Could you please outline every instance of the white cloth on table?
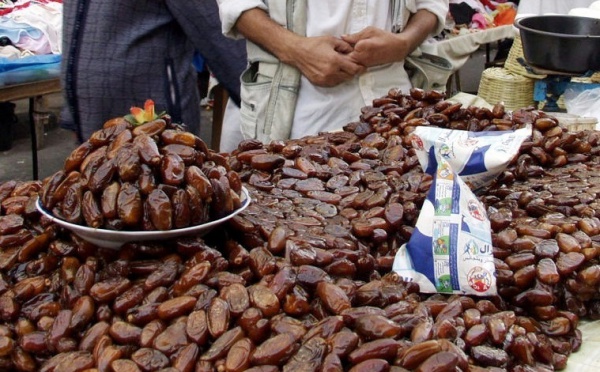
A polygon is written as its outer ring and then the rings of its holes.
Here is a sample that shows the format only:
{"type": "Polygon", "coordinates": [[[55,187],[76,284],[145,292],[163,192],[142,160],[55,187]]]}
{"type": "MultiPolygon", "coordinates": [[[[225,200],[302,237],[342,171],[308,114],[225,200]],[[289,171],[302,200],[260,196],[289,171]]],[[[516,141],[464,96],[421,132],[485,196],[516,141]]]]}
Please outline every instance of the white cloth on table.
{"type": "Polygon", "coordinates": [[[52,54],[61,54],[62,42],[62,3],[50,1],[46,3],[36,3],[32,2],[29,6],[13,10],[9,15],[15,22],[29,25],[40,30],[48,40],[52,54]]]}
{"type": "Polygon", "coordinates": [[[21,56],[21,51],[12,45],[6,45],[8,46],[0,47],[0,58],[15,59],[22,57],[21,56]]]}
{"type": "Polygon", "coordinates": [[[539,15],[548,14],[568,14],[569,10],[573,8],[588,7],[596,0],[521,0],[519,4],[517,13],[519,14],[539,15]]]}
{"type": "Polygon", "coordinates": [[[442,40],[430,40],[422,44],[420,47],[423,52],[443,57],[451,63],[454,72],[460,69],[467,61],[472,53],[478,50],[480,46],[492,42],[508,38],[514,38],[516,31],[513,25],[506,25],[475,31],[466,34],[455,36],[442,40]]]}

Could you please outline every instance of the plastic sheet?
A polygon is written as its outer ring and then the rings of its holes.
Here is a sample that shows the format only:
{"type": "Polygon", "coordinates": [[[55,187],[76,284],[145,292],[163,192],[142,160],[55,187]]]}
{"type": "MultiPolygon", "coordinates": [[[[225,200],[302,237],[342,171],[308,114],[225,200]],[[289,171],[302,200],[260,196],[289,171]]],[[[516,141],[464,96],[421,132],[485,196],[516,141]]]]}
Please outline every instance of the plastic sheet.
{"type": "Polygon", "coordinates": [[[49,79],[58,77],[60,73],[60,69],[61,55],[52,54],[48,55],[37,55],[15,59],[0,58],[0,86],[18,84],[34,81],[49,79]]]}

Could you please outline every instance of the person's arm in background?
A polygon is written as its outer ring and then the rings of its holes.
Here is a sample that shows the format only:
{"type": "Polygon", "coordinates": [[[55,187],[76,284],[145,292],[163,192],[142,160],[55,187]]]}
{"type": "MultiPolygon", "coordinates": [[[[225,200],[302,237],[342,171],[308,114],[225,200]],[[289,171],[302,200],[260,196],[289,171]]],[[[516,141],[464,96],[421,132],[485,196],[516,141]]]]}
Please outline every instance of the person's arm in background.
{"type": "Polygon", "coordinates": [[[407,24],[401,32],[395,33],[373,27],[368,27],[357,33],[350,35],[345,35],[341,38],[354,46],[354,50],[350,55],[355,61],[368,67],[402,61],[431,35],[435,35],[442,30],[448,9],[448,0],[425,0],[418,2],[418,9],[416,13],[411,15],[407,24]]]}
{"type": "Polygon", "coordinates": [[[174,0],[167,2],[169,9],[177,19],[179,24],[190,39],[218,81],[228,92],[231,99],[239,106],[240,102],[240,76],[247,65],[246,49],[244,40],[235,40],[224,36],[221,31],[221,23],[219,17],[219,12],[216,0],[206,0],[197,2],[189,1],[174,0]]]}
{"type": "Polygon", "coordinates": [[[300,36],[288,30],[271,19],[262,6],[254,6],[241,11],[240,15],[229,16],[233,12],[222,9],[232,9],[233,4],[239,5],[240,1],[232,1],[218,0],[221,8],[221,18],[224,23],[224,32],[234,35],[238,33],[260,46],[275,56],[284,63],[289,64],[299,69],[304,76],[315,85],[322,86],[334,86],[351,78],[355,75],[364,71],[364,67],[351,60],[347,54],[353,50],[349,44],[334,36],[311,37],[300,36]]]}

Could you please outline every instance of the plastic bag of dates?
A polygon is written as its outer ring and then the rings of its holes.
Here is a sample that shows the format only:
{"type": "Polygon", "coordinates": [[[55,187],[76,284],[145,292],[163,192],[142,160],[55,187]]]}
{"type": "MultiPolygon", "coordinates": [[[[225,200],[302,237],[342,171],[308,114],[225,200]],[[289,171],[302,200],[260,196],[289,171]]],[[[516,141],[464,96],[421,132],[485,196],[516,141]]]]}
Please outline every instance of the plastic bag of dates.
{"type": "Polygon", "coordinates": [[[103,128],[95,132],[66,158],[63,168],[44,180],[40,196],[41,206],[54,216],[70,223],[101,229],[133,231],[171,230],[199,225],[229,215],[241,205],[242,184],[236,172],[230,170],[225,159],[209,149],[202,139],[186,130],[182,124],[173,123],[167,114],[154,112],[154,103],[147,99],[144,108],[132,107],[130,115],[114,118],[104,123],[103,128]]]}
{"type": "Polygon", "coordinates": [[[486,132],[473,132],[425,127],[415,129],[412,141],[423,170],[433,176],[433,182],[422,208],[414,231],[409,241],[399,249],[394,261],[394,271],[407,280],[417,282],[424,293],[456,293],[485,296],[497,294],[490,222],[484,207],[472,190],[485,186],[506,168],[513,157],[517,154],[522,143],[531,133],[531,127],[510,131],[486,132]]]}
{"type": "Polygon", "coordinates": [[[477,191],[488,185],[500,175],[505,170],[512,159],[519,154],[519,150],[523,142],[532,136],[532,126],[528,126],[514,130],[476,132],[472,131],[456,130],[425,126],[419,127],[415,130],[412,141],[421,166],[426,173],[431,174],[435,173],[435,169],[438,165],[434,155],[441,157],[447,161],[449,165],[469,186],[472,190],[477,191]]]}

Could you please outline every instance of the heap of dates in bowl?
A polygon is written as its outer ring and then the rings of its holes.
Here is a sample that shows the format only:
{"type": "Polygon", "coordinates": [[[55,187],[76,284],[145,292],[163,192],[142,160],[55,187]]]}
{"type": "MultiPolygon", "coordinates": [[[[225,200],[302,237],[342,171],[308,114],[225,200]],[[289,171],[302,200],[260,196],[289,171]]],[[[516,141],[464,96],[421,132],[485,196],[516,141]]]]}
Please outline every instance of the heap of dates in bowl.
{"type": "Polygon", "coordinates": [[[205,142],[197,136],[185,130],[184,126],[173,122],[167,113],[155,113],[153,100],[146,100],[144,108],[132,107],[131,114],[109,120],[66,158],[63,168],[44,180],[37,206],[42,213],[84,238],[102,246],[104,241],[109,247],[116,247],[127,241],[152,239],[203,231],[202,227],[226,220],[239,212],[249,204],[249,198],[237,173],[229,168],[224,157],[209,149],[205,142]]]}

